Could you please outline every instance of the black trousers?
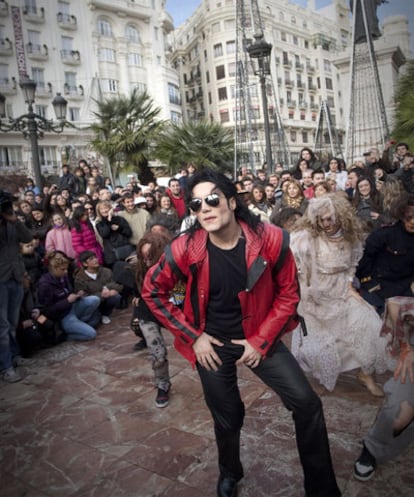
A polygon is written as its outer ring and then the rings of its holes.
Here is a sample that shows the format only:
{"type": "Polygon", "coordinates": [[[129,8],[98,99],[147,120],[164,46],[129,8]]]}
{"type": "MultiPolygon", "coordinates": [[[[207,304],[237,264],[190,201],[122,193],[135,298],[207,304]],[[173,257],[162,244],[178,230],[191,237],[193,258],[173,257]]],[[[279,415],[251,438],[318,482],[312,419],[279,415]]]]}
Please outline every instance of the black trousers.
{"type": "MultiPolygon", "coordinates": [[[[304,474],[304,484],[307,497],[339,497],[341,493],[337,485],[333,470],[326,428],[321,401],[312,388],[296,360],[285,345],[281,341],[272,356],[261,361],[260,365],[252,370],[261,380],[279,395],[283,403],[292,413],[295,426],[297,446],[304,474]]],[[[215,350],[223,363],[217,371],[208,371],[197,363],[197,369],[202,383],[205,399],[213,418],[218,451],[219,469],[222,476],[240,480],[243,476],[243,469],[240,458],[240,433],[243,423],[245,411],[237,383],[237,367],[235,363],[243,354],[243,347],[227,342],[221,347],[215,346],[215,350]]]]}

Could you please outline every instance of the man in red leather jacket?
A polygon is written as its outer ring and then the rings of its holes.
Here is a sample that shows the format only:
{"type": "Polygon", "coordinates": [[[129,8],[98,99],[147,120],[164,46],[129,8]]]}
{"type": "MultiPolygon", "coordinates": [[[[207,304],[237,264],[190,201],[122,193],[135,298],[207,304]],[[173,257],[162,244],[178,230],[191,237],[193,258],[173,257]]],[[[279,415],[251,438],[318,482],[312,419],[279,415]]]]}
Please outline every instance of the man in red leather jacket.
{"type": "Polygon", "coordinates": [[[296,308],[299,300],[295,261],[289,249],[283,258],[283,264],[278,263],[283,244],[283,231],[273,225],[264,224],[247,209],[238,196],[234,184],[222,174],[209,170],[204,170],[194,175],[189,184],[187,204],[197,219],[191,230],[173,241],[159,261],[148,271],[144,283],[142,295],[156,318],[175,335],[175,348],[197,368],[202,383],[205,399],[214,420],[220,476],[217,485],[217,497],[233,497],[237,495],[237,482],[244,476],[240,455],[240,434],[244,417],[244,407],[237,384],[237,366],[245,365],[278,394],[294,418],[298,448],[305,478],[306,497],[339,497],[340,493],[333,472],[322,406],[319,397],[315,394],[293,356],[280,339],[283,333],[296,325],[296,308]],[[187,282],[183,309],[170,303],[170,293],[179,280],[187,282]]]}

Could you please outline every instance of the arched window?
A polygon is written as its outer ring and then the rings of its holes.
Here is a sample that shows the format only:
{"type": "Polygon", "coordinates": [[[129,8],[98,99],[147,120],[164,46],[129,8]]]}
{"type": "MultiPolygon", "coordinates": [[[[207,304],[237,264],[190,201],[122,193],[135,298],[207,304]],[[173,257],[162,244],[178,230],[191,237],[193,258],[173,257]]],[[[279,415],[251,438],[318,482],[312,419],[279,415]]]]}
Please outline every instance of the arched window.
{"type": "Polygon", "coordinates": [[[138,29],[133,25],[127,25],[126,28],[125,35],[128,40],[135,43],[139,43],[140,41],[140,37],[138,29]]]}
{"type": "Polygon", "coordinates": [[[97,27],[98,29],[98,33],[103,36],[106,37],[112,37],[112,28],[110,22],[104,19],[98,19],[97,27]]]}

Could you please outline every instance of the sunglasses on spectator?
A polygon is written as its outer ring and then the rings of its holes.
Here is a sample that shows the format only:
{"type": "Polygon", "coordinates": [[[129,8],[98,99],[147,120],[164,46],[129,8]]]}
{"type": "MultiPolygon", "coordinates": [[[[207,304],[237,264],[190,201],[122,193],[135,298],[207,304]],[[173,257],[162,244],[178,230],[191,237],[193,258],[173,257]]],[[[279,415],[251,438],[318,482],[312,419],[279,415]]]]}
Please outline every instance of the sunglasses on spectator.
{"type": "Polygon", "coordinates": [[[197,212],[201,209],[203,201],[210,207],[216,207],[219,205],[220,201],[220,196],[216,193],[212,193],[202,199],[203,198],[192,198],[188,204],[188,206],[193,212],[197,212]]]}

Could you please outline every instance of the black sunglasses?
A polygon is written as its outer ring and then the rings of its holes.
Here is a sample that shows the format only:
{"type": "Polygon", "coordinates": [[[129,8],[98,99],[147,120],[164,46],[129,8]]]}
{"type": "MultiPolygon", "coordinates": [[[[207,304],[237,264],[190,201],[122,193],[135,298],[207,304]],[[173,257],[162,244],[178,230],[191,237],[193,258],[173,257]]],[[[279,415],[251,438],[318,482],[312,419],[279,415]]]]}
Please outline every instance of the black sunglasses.
{"type": "Polygon", "coordinates": [[[188,204],[188,206],[193,212],[197,212],[201,209],[203,201],[204,200],[207,205],[211,207],[216,207],[219,205],[220,201],[220,196],[216,193],[211,193],[203,199],[199,198],[192,198],[188,204]]]}

